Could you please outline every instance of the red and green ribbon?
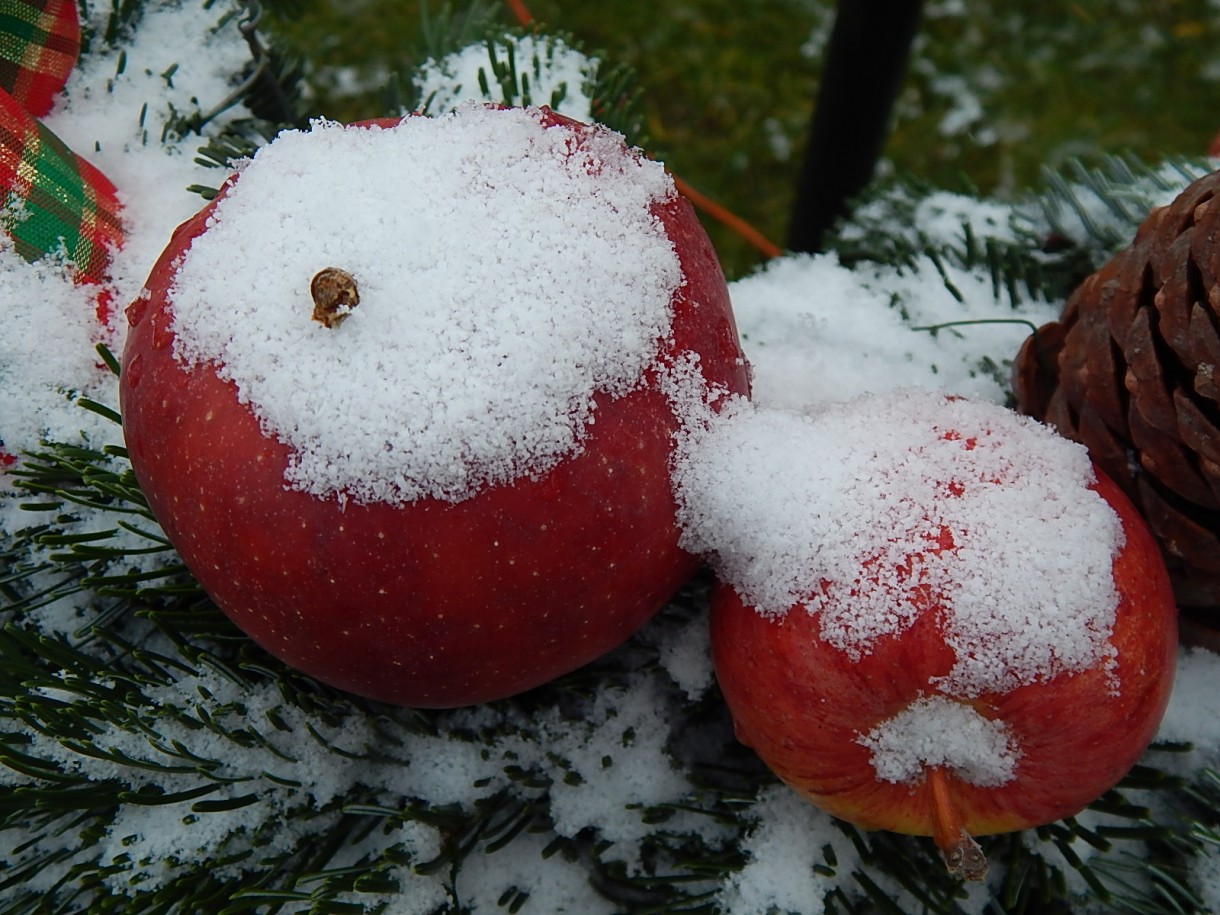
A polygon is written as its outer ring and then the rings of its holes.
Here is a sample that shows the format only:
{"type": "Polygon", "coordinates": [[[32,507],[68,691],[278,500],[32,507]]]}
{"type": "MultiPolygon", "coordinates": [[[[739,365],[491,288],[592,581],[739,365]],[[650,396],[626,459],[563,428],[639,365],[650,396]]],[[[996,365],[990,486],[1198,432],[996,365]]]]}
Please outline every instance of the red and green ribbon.
{"type": "MultiPolygon", "coordinates": [[[[0,0],[0,231],[7,235],[15,252],[32,263],[48,256],[64,256],[71,264],[74,282],[97,284],[96,308],[100,327],[110,316],[111,294],[107,282],[111,254],[124,239],[115,186],[96,168],[78,156],[37,119],[49,112],[76,63],[80,48],[80,28],[75,0],[0,0]]],[[[16,462],[0,443],[0,471],[16,462]]]]}
{"type": "Polygon", "coordinates": [[[122,243],[120,207],[114,186],[99,170],[75,154],[55,134],[31,116],[9,93],[0,91],[0,188],[5,198],[0,211],[0,227],[11,238],[18,253],[31,263],[48,254],[62,253],[72,265],[77,281],[103,283],[107,277],[110,253],[122,243]]]}
{"type": "Polygon", "coordinates": [[[115,188],[101,172],[78,156],[37,119],[49,111],[76,63],[80,47],[80,27],[75,0],[0,0],[0,230],[10,237],[16,252],[31,263],[48,255],[61,255],[71,263],[76,281],[103,284],[107,278],[110,253],[123,241],[115,188]]]}
{"type": "Polygon", "coordinates": [[[0,0],[0,87],[14,97],[22,107],[37,118],[47,114],[76,64],[80,49],[80,30],[76,0],[0,0]]]}

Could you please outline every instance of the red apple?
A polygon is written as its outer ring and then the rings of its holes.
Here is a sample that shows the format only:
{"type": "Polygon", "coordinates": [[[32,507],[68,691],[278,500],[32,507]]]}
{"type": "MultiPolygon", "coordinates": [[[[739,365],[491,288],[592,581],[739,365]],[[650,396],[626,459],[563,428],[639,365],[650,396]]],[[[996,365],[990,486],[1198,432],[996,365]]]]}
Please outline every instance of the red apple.
{"type": "MultiPolygon", "coordinates": [[[[1164,565],[1143,520],[1114,484],[1091,468],[1083,450],[998,408],[909,393],[835,408],[830,416],[788,422],[774,438],[790,468],[772,496],[738,493],[740,499],[788,498],[817,533],[806,550],[752,536],[713,545],[721,576],[713,595],[711,635],[716,674],[740,738],[785,782],[816,806],[864,828],[934,836],[953,872],[977,880],[986,872],[986,861],[972,836],[1017,830],[1074,815],[1120,780],[1151,741],[1168,701],[1176,657],[1176,612],[1164,565]],[[756,577],[777,551],[781,570],[799,568],[785,598],[756,577]],[[1041,477],[1058,472],[1060,445],[1069,474],[1044,485],[1041,477]],[[819,439],[847,435],[844,444],[819,439]]],[[[686,517],[728,478],[705,472],[703,484],[683,477],[686,517]]],[[[701,445],[714,465],[735,437],[714,436],[701,445]]],[[[766,432],[737,433],[738,440],[767,441],[766,432]]],[[[697,477],[698,447],[684,457],[697,477]]],[[[743,425],[764,423],[764,417],[746,415],[743,425]]],[[[720,523],[713,508],[702,523],[720,523]]],[[[771,477],[769,464],[753,472],[771,477]]]]}
{"type": "MultiPolygon", "coordinates": [[[[125,435],[135,473],[167,535],[208,594],[251,637],[286,662],[332,685],[386,702],[423,707],[459,706],[519,693],[587,663],[625,639],[657,610],[696,567],[698,561],[680,547],[668,470],[678,418],[664,382],[673,364],[696,359],[707,384],[742,393],[749,384],[723,277],[714,252],[690,205],[672,191],[645,204],[641,219],[658,233],[677,273],[661,294],[669,325],[630,345],[653,349],[633,381],[594,392],[569,449],[508,473],[479,447],[496,417],[475,412],[450,461],[395,444],[392,435],[424,414],[473,410],[455,393],[463,378],[442,379],[433,398],[408,400],[418,378],[383,380],[403,351],[375,349],[390,308],[416,306],[416,276],[402,277],[412,231],[422,246],[455,210],[513,180],[508,166],[468,178],[459,193],[428,203],[429,183],[449,180],[443,169],[428,174],[412,155],[395,158],[392,174],[357,201],[330,187],[337,179],[386,168],[402,129],[454,130],[426,147],[424,159],[448,156],[454,171],[498,155],[497,122],[528,137],[521,168],[541,157],[535,145],[560,143],[559,162],[598,197],[616,180],[654,166],[605,129],[585,126],[544,109],[529,112],[465,109],[450,117],[379,121],[342,128],[332,124],[289,139],[302,144],[341,131],[357,151],[326,173],[301,176],[336,221],[299,243],[325,253],[295,264],[297,242],[268,237],[259,218],[293,231],[296,205],[272,202],[241,219],[225,210],[225,201],[254,188],[259,157],[202,212],[179,229],[147,280],[147,294],[131,306],[120,384],[125,435]],[[302,449],[274,430],[227,368],[228,356],[183,356],[181,291],[189,261],[219,225],[235,230],[239,252],[262,266],[240,282],[261,283],[260,271],[290,274],[285,337],[304,339],[312,374],[288,396],[319,397],[339,414],[359,410],[385,386],[402,388],[402,407],[387,419],[385,448],[406,468],[431,460],[456,479],[410,478],[391,463],[384,479],[351,478],[345,488],[301,485],[302,449]],[[328,266],[341,269],[320,278],[318,321],[311,319],[310,276],[328,266]],[[465,487],[460,475],[481,460],[499,468],[465,487]],[[370,370],[356,385],[328,360],[344,358],[348,373],[370,370]],[[373,346],[350,357],[343,347],[373,346]]],[[[437,358],[453,361],[502,309],[518,309],[499,333],[509,335],[541,308],[519,288],[551,297],[564,323],[566,304],[602,268],[622,271],[628,284],[653,282],[643,264],[616,262],[612,227],[577,225],[572,233],[549,233],[528,215],[539,194],[532,186],[497,203],[480,242],[452,237],[442,259],[419,272],[465,290],[466,298],[438,299],[418,321],[454,344],[437,358]],[[562,252],[587,240],[603,246],[609,265],[590,259],[570,267],[530,266],[523,279],[514,260],[532,251],[562,252]]],[[[235,353],[279,301],[218,276],[212,304],[234,297],[268,312],[231,328],[235,353]]],[[[635,303],[614,292],[593,290],[595,308],[629,341],[641,335],[628,321],[635,303]]],[[[570,369],[561,345],[544,337],[530,353],[536,376],[570,369]]],[[[502,410],[510,413],[519,398],[511,387],[520,380],[505,368],[502,410]]],[[[272,351],[264,374],[285,373],[284,356],[272,351]]],[[[580,214],[580,202],[558,199],[552,209],[580,214]]],[[[345,458],[341,443],[323,470],[345,458]]]]}

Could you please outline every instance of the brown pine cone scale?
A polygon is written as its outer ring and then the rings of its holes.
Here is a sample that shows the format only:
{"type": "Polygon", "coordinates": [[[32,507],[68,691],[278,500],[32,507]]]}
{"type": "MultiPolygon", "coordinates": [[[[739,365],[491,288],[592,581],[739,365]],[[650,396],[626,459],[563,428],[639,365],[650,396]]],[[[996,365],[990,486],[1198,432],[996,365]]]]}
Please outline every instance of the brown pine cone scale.
{"type": "Polygon", "coordinates": [[[1141,510],[1161,545],[1182,607],[1202,608],[1208,622],[1220,628],[1220,171],[1193,182],[1169,205],[1149,213],[1130,246],[1110,259],[1071,294],[1059,321],[1047,324],[1026,340],[1013,365],[1013,384],[1018,409],[1057,427],[1061,433],[1087,445],[1096,464],[1122,487],[1141,510]]]}

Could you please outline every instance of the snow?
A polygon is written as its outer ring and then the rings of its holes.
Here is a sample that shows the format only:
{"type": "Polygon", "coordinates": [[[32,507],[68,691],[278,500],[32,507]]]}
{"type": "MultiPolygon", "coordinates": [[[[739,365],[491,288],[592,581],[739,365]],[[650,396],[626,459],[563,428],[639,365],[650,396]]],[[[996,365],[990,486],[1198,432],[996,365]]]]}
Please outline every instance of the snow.
{"type": "Polygon", "coordinates": [[[641,688],[619,694],[611,691],[594,699],[588,712],[588,728],[572,729],[569,723],[545,732],[550,739],[550,751],[562,758],[565,775],[552,789],[551,812],[558,833],[574,838],[587,824],[596,822],[605,838],[628,848],[652,831],[638,808],[670,802],[689,791],[689,783],[665,748],[670,735],[669,714],[673,711],[657,686],[644,683],[641,688]],[[614,806],[604,805],[600,798],[618,798],[626,803],[614,806]]]}
{"type": "MultiPolygon", "coordinates": [[[[112,342],[112,335],[98,325],[95,309],[98,286],[74,285],[63,265],[47,260],[31,266],[17,254],[5,235],[0,241],[0,276],[3,280],[5,330],[0,336],[0,391],[22,392],[22,396],[0,397],[0,444],[11,453],[35,448],[42,439],[73,440],[82,433],[94,441],[108,442],[105,420],[82,409],[65,409],[76,396],[85,395],[101,400],[113,400],[106,372],[99,369],[95,343],[112,342]]],[[[6,488],[4,473],[0,468],[0,490],[6,488]]]]}
{"type": "MultiPolygon", "coordinates": [[[[251,114],[242,104],[217,112],[234,91],[236,80],[251,58],[232,4],[190,0],[152,0],[142,14],[135,29],[116,48],[101,46],[82,60],[69,79],[61,98],[44,122],[72,149],[98,167],[116,186],[123,209],[125,240],[122,254],[114,260],[114,282],[119,290],[118,302],[132,300],[175,227],[197,212],[204,201],[186,188],[195,185],[218,187],[224,173],[195,162],[195,150],[204,143],[202,136],[170,134],[163,143],[161,135],[179,121],[212,115],[202,132],[211,136],[226,125],[251,114]]],[[[93,4],[91,26],[102,32],[111,13],[103,4],[93,4]]]]}
{"type": "MultiPolygon", "coordinates": [[[[732,297],[742,339],[753,366],[753,400],[760,405],[797,409],[816,403],[907,386],[931,386],[958,395],[1002,402],[1007,382],[987,367],[1009,361],[1033,327],[1057,317],[1058,306],[1034,300],[1012,308],[998,308],[989,276],[948,267],[949,280],[959,289],[961,300],[953,295],[930,260],[924,257],[916,270],[868,264],[848,269],[831,254],[782,256],[732,285],[732,297]],[[935,330],[941,324],[961,321],[978,323],[935,330]]],[[[938,229],[952,220],[936,208],[931,226],[938,229]]]]}
{"type": "Polygon", "coordinates": [[[1194,744],[1195,749],[1181,771],[1196,771],[1204,767],[1220,768],[1220,715],[1216,714],[1214,690],[1220,676],[1220,656],[1203,649],[1184,649],[1179,658],[1179,668],[1175,682],[1174,700],[1166,711],[1157,734],[1157,740],[1194,744]]]}
{"type": "Polygon", "coordinates": [[[422,109],[430,114],[441,114],[456,108],[464,101],[475,100],[524,106],[544,105],[586,124],[592,120],[590,93],[601,62],[595,57],[589,57],[558,38],[536,35],[513,36],[506,35],[486,43],[469,45],[438,60],[427,60],[416,70],[415,81],[422,109]],[[504,85],[497,75],[497,71],[515,74],[516,80],[504,85]]]}
{"type": "MultiPolygon", "coordinates": [[[[591,895],[586,874],[575,868],[539,867],[547,839],[526,834],[496,851],[471,856],[463,866],[455,882],[460,897],[481,900],[470,909],[476,915],[499,915],[506,910],[499,902],[507,893],[522,894],[528,897],[523,912],[534,911],[557,915],[614,915],[622,910],[609,900],[591,895]]],[[[430,915],[434,908],[419,908],[408,892],[398,896],[384,915],[415,914],[430,915]]]]}
{"type": "Polygon", "coordinates": [[[750,813],[756,824],[741,844],[749,860],[742,870],[728,880],[717,900],[722,911],[731,913],[798,912],[804,915],[819,915],[826,911],[825,897],[837,887],[842,888],[842,881],[814,868],[833,863],[835,874],[849,874],[862,863],[859,851],[835,825],[831,817],[811,807],[782,785],[763,789],[750,813]]]}
{"type": "MultiPolygon", "coordinates": [[[[907,547],[855,537],[856,527],[948,529],[964,564],[989,567],[1009,588],[1018,579],[1030,613],[995,601],[997,588],[927,549],[918,575],[959,599],[959,666],[942,687],[965,696],[1104,661],[1113,598],[1104,585],[1117,536],[1112,517],[1078,495],[1087,478],[1079,455],[1024,422],[997,423],[1006,390],[1001,370],[1029,329],[1017,322],[926,330],[953,321],[1048,321],[1060,303],[1000,301],[987,276],[924,260],[904,269],[845,265],[824,256],[783,256],[730,288],[755,381],[754,404],[734,403],[714,415],[691,363],[674,367],[668,391],[690,421],[674,471],[690,543],[770,613],[805,602],[845,652],[866,653],[871,639],[909,624],[909,617],[832,614],[818,584],[828,565],[848,589],[863,561],[904,560],[907,547]],[[992,438],[1019,436],[1019,460],[992,438]],[[1001,611],[979,618],[964,613],[970,602],[1001,611]],[[1072,580],[1103,585],[1087,597],[1074,592],[1072,580]],[[926,422],[932,404],[947,423],[926,422]],[[945,392],[973,399],[947,404],[945,392]]],[[[566,707],[491,706],[443,713],[439,733],[425,733],[406,711],[317,715],[292,704],[273,683],[239,684],[210,667],[111,683],[71,671],[31,688],[79,738],[31,721],[6,720],[23,753],[93,782],[178,791],[215,783],[210,801],[256,795],[250,805],[223,813],[191,812],[189,803],[122,806],[89,847],[70,830],[48,834],[9,863],[14,869],[62,852],[27,875],[25,889],[50,890],[76,867],[131,860],[100,878],[113,895],[171,885],[185,866],[251,847],[262,858],[289,851],[302,837],[340,830],[348,803],[469,808],[512,788],[545,808],[553,833],[574,842],[591,831],[611,844],[603,854],[630,875],[647,872],[642,837],[654,834],[649,808],[673,811],[664,829],[711,848],[735,844],[745,862],[721,885],[708,887],[722,912],[823,912],[829,893],[864,898],[854,874],[871,866],[844,828],[779,784],[766,785],[742,810],[749,827],[741,837],[712,816],[695,813],[701,789],[679,757],[680,738],[703,726],[691,707],[715,701],[704,619],[658,619],[619,655],[630,675],[566,707]],[[130,727],[90,716],[90,697],[109,689],[129,691],[130,727]]],[[[83,60],[47,124],[114,181],[124,202],[127,241],[113,262],[116,302],[132,301],[173,229],[203,203],[186,186],[220,183],[220,175],[192,161],[198,137],[160,139],[172,110],[209,112],[227,96],[248,55],[234,18],[217,30],[225,4],[157,2],[119,49],[99,46],[83,60]]],[[[424,375],[451,332],[483,333],[483,360],[504,343],[524,365],[543,363],[559,330],[588,349],[590,373],[581,379],[546,377],[564,406],[506,465],[482,466],[477,478],[428,470],[438,492],[453,498],[499,475],[538,469],[577,443],[591,389],[626,390],[644,369],[665,326],[675,266],[662,243],[634,255],[657,267],[655,287],[620,292],[641,305],[624,337],[609,343],[596,315],[597,291],[625,279],[607,275],[587,225],[646,228],[647,201],[670,192],[658,169],[626,164],[607,146],[605,158],[645,178],[646,192],[535,209],[516,173],[499,172],[502,208],[523,222],[572,239],[569,252],[533,248],[548,265],[562,264],[566,308],[584,288],[584,314],[571,327],[466,320],[449,325],[412,314],[399,323],[424,375]]],[[[0,437],[9,448],[35,447],[41,438],[111,442],[114,428],[73,403],[78,392],[114,405],[114,383],[91,347],[99,339],[121,347],[123,327],[93,324],[93,290],[74,286],[53,259],[31,266],[0,246],[5,333],[0,336],[0,437]]],[[[552,833],[526,831],[497,852],[473,851],[457,872],[418,873],[413,866],[440,855],[449,836],[442,825],[409,820],[388,822],[342,846],[330,864],[357,867],[375,860],[402,891],[386,896],[352,893],[340,901],[385,903],[386,914],[424,915],[452,902],[479,914],[502,911],[506,892],[526,894],[523,913],[621,911],[590,887],[585,860],[543,854],[552,833]]],[[[981,784],[1002,784],[1019,754],[1000,725],[958,703],[926,697],[865,735],[880,778],[908,781],[914,766],[941,762],[981,784]],[[929,728],[952,730],[961,740],[928,749],[929,728]]],[[[309,325],[299,335],[269,324],[268,338],[327,348],[327,359],[368,359],[343,347],[383,335],[364,328],[393,311],[403,276],[379,277],[361,246],[314,249],[319,224],[302,219],[301,231],[257,231],[283,241],[270,256],[300,266],[278,303],[288,316],[315,269],[340,261],[361,281],[362,304],[335,333],[309,325]]],[[[1182,650],[1173,695],[1157,739],[1193,743],[1190,753],[1149,752],[1148,763],[1189,777],[1220,762],[1220,724],[1214,708],[1220,657],[1202,650],[1182,650]]],[[[476,229],[472,272],[437,271],[453,234],[411,238],[412,268],[462,279],[469,309],[523,295],[529,278],[498,265],[502,215],[459,211],[476,229]]],[[[341,143],[390,144],[407,135],[440,147],[459,131],[488,129],[491,116],[465,109],[454,117],[354,135],[322,122],[275,149],[319,138],[325,157],[343,155],[341,143]]],[[[941,195],[925,201],[914,222],[926,237],[950,238],[967,222],[981,234],[1006,237],[1012,212],[1002,205],[941,195]]],[[[195,288],[200,308],[270,280],[228,242],[198,264],[199,277],[226,285],[195,288]]],[[[256,177],[276,153],[256,155],[241,181],[252,193],[218,214],[217,240],[230,221],[273,219],[256,177]]],[[[542,153],[530,180],[580,183],[528,117],[501,118],[542,153]]],[[[92,611],[81,599],[56,602],[24,621],[69,640],[92,611]]],[[[306,155],[360,211],[338,215],[355,227],[381,205],[340,169],[306,155]]],[[[1217,855],[1200,855],[1189,877],[1211,911],[1220,910],[1217,855]]],[[[1052,842],[1029,833],[1027,850],[1062,868],[1073,894],[1088,887],[1052,842]]],[[[129,631],[147,657],[176,656],[176,647],[138,619],[129,631]]],[[[10,492],[0,498],[0,533],[32,523],[10,492]]],[[[548,77],[573,87],[587,61],[563,53],[548,77]]],[[[215,358],[216,327],[184,345],[191,358],[215,358]]],[[[471,421],[499,391],[470,390],[460,420],[471,421]]],[[[372,472],[376,494],[418,492],[419,480],[381,480],[372,472]]],[[[380,428],[359,461],[376,460],[377,447],[401,432],[380,428]]],[[[1079,842],[1072,846],[1087,861],[1130,852],[1128,844],[1109,854],[1079,842]]],[[[303,448],[324,457],[329,430],[313,430],[303,448]]],[[[695,745],[713,765],[718,735],[698,733],[695,745]]],[[[29,785],[27,774],[0,766],[0,786],[29,785]]],[[[245,865],[238,860],[211,868],[218,878],[238,877],[245,865]]],[[[444,66],[467,68],[487,54],[482,46],[444,66]]],[[[297,215],[310,186],[302,182],[287,205],[297,215]]],[[[976,888],[964,906],[982,912],[987,894],[976,888]]],[[[243,114],[239,107],[216,117],[207,131],[243,114]]],[[[1085,825],[1123,821],[1088,811],[1085,825]]],[[[365,177],[379,189],[393,183],[377,172],[365,177]]],[[[302,426],[268,417],[294,436],[302,426]]],[[[301,480],[320,476],[302,463],[301,480]]],[[[288,193],[273,180],[265,193],[288,193]]]]}
{"type": "Polygon", "coordinates": [[[701,615],[692,618],[669,631],[664,631],[662,640],[658,646],[659,662],[676,686],[680,688],[687,699],[694,701],[705,695],[714,682],[714,671],[710,663],[710,636],[704,619],[701,615]]]}
{"type": "Polygon", "coordinates": [[[599,391],[617,397],[638,384],[669,331],[671,297],[682,281],[676,253],[650,207],[675,193],[663,166],[628,152],[619,135],[603,129],[581,133],[543,125],[535,109],[495,110],[474,102],[437,118],[410,117],[389,128],[352,129],[320,121],[309,131],[286,132],[256,154],[185,256],[171,292],[176,354],[185,364],[210,363],[237,388],[267,431],[293,447],[288,483],[314,495],[399,503],[430,497],[460,502],[486,486],[544,472],[578,448],[599,391]],[[360,287],[360,304],[339,327],[330,331],[310,321],[309,278],[330,265],[348,271],[360,287]],[[327,366],[326,385],[316,384],[318,364],[327,366]],[[457,257],[464,269],[444,269],[457,257]]]}
{"type": "Polygon", "coordinates": [[[938,688],[960,698],[1001,691],[1106,663],[1117,599],[1110,568],[1123,539],[1118,516],[1087,486],[1095,479],[1084,448],[1054,435],[1048,428],[991,403],[953,399],[927,389],[902,389],[819,406],[803,414],[738,403],[687,436],[676,455],[673,474],[685,547],[708,558],[718,575],[764,616],[780,617],[797,605],[819,618],[821,637],[853,659],[867,655],[876,639],[908,630],[927,605],[927,593],[943,606],[945,639],[959,660],[938,688]]]}
{"type": "MultiPolygon", "coordinates": [[[[31,266],[0,243],[0,275],[5,301],[5,332],[0,338],[0,442],[10,454],[35,448],[44,440],[71,441],[82,430],[95,445],[112,443],[112,425],[75,405],[81,394],[111,405],[117,402],[117,385],[92,348],[99,342],[120,353],[126,329],[121,306],[134,299],[174,228],[201,208],[202,198],[186,190],[190,185],[219,185],[222,175],[193,161],[200,136],[160,138],[173,116],[208,113],[231,95],[234,77],[248,61],[249,50],[225,4],[163,1],[149,3],[136,28],[120,46],[108,47],[99,39],[71,75],[61,97],[43,122],[71,149],[97,167],[116,186],[123,208],[124,245],[111,259],[111,290],[115,307],[110,327],[99,327],[94,317],[96,289],[73,287],[53,259],[31,266]]],[[[20,523],[9,498],[10,482],[0,468],[0,532],[20,523]]],[[[232,120],[249,114],[241,105],[215,116],[206,130],[216,130],[232,120]]],[[[98,8],[84,24],[103,32],[110,12],[98,8]]]]}
{"type": "Polygon", "coordinates": [[[937,695],[918,699],[893,717],[881,722],[856,741],[872,751],[871,762],[878,779],[889,782],[917,784],[922,782],[926,766],[943,767],[965,782],[983,787],[1004,785],[1015,776],[1020,749],[1003,721],[988,719],[967,704],[937,695]]]}

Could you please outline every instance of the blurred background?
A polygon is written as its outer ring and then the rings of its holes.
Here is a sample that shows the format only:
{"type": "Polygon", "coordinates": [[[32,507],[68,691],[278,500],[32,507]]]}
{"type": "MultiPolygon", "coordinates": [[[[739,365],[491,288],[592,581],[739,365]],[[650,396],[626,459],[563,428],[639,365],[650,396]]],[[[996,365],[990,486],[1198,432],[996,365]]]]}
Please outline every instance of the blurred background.
{"type": "MultiPolygon", "coordinates": [[[[1201,156],[1220,130],[1220,0],[1030,0],[1021,4],[991,0],[929,0],[925,6],[879,171],[913,177],[940,187],[1006,197],[1043,186],[1043,168],[1061,168],[1071,160],[1093,163],[1108,154],[1132,152],[1151,162],[1172,155],[1201,156]]],[[[698,190],[725,205],[782,246],[786,237],[808,128],[835,11],[832,0],[667,0],[648,4],[629,0],[526,0],[538,25],[569,36],[587,53],[636,70],[647,149],[698,190]]],[[[264,27],[310,67],[311,109],[344,121],[384,113],[384,86],[392,73],[408,74],[426,55],[422,24],[446,13],[444,5],[390,0],[298,0],[267,20],[264,27]]],[[[763,258],[734,233],[707,223],[730,279],[751,271],[763,258]]],[[[515,23],[506,4],[486,3],[506,25],[515,23]]],[[[448,10],[459,15],[471,5],[458,0],[448,10]]]]}

